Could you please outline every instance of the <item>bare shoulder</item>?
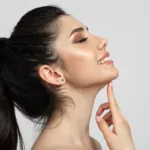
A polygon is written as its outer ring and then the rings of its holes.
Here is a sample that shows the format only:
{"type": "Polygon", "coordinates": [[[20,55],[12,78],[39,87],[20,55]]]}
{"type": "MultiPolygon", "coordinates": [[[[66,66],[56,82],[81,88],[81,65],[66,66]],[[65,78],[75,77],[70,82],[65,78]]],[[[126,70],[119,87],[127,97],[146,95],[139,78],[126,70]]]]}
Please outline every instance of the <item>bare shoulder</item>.
{"type": "Polygon", "coordinates": [[[96,139],[92,137],[91,138],[95,146],[95,149],[98,150],[102,150],[102,147],[99,141],[96,139]]]}
{"type": "MultiPolygon", "coordinates": [[[[99,141],[96,139],[90,136],[93,144],[95,148],[94,150],[102,150],[102,147],[99,141]]],[[[53,149],[46,149],[49,150],[67,150],[66,148],[55,148],[53,149]]],[[[73,148],[70,149],[70,147],[68,150],[85,150],[86,149],[73,148]]]]}
{"type": "Polygon", "coordinates": [[[46,150],[84,150],[86,149],[73,148],[52,148],[48,149],[43,149],[46,150]]]}
{"type": "Polygon", "coordinates": [[[59,147],[61,148],[57,147],[58,148],[54,147],[56,148],[48,148],[42,149],[44,148],[40,149],[41,148],[37,149],[31,149],[34,150],[85,150],[87,149],[75,148],[65,148],[59,147]]]}
{"type": "MultiPolygon", "coordinates": [[[[86,149],[72,148],[61,148],[63,147],[59,148],[58,147],[56,148],[52,148],[40,149],[41,148],[33,149],[31,150],[84,150],[86,149]]],[[[94,150],[102,150],[102,147],[99,141],[94,138],[90,136],[93,144],[95,148],[94,150]]]]}

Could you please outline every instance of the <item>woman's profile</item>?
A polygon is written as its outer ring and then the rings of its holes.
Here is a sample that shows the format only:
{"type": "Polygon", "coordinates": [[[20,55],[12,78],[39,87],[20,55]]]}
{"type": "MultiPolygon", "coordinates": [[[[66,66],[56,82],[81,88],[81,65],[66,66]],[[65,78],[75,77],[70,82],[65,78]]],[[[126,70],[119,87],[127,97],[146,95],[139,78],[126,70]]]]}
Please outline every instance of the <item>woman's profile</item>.
{"type": "Polygon", "coordinates": [[[95,139],[89,135],[89,125],[95,98],[98,92],[107,85],[108,102],[101,104],[97,111],[95,118],[98,126],[106,141],[110,150],[134,150],[134,146],[130,130],[130,127],[120,110],[112,90],[111,81],[118,77],[118,70],[109,58],[110,53],[106,49],[107,43],[107,39],[93,35],[86,26],[59,7],[54,5],[52,6],[45,6],[36,8],[26,13],[19,21],[15,27],[9,38],[0,38],[0,123],[0,150],[16,150],[17,148],[18,139],[20,139],[20,148],[23,150],[23,145],[22,138],[17,121],[15,113],[15,106],[27,117],[32,120],[39,119],[43,124],[40,134],[32,147],[32,150],[101,150],[102,148],[101,144],[95,139]],[[102,118],[98,117],[107,109],[111,110],[102,118]],[[109,128],[113,124],[113,131],[109,128]]]}

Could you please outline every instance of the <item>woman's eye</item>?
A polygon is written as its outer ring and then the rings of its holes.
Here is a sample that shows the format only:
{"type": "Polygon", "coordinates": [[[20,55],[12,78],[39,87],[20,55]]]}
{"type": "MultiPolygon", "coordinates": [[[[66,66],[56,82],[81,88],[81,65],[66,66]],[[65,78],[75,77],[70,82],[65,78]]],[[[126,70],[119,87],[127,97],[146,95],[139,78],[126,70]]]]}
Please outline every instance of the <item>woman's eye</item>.
{"type": "Polygon", "coordinates": [[[85,41],[89,38],[85,38],[81,40],[76,43],[80,43],[85,41]]]}

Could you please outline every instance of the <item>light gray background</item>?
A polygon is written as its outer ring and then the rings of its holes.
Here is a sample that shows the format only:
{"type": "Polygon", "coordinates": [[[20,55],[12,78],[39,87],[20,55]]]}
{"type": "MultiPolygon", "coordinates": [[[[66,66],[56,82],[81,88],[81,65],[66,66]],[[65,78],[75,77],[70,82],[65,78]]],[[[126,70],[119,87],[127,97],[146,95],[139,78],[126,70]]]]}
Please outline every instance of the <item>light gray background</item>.
{"type": "MultiPolygon", "coordinates": [[[[0,37],[4,36],[8,37],[14,26],[23,14],[34,7],[53,4],[56,4],[60,6],[69,13],[88,26],[91,32],[99,36],[106,37],[109,41],[107,49],[110,53],[110,57],[114,60],[115,65],[119,70],[119,77],[113,81],[114,89],[115,96],[125,117],[126,117],[130,125],[136,149],[139,150],[150,150],[150,137],[149,139],[150,131],[150,108],[150,99],[149,95],[150,91],[150,66],[149,68],[150,60],[150,28],[150,1],[146,0],[76,0],[29,0],[31,1],[15,0],[12,1],[8,0],[0,0],[0,37]]],[[[90,134],[94,137],[99,141],[100,141],[104,150],[107,150],[108,148],[102,134],[98,128],[95,119],[95,113],[97,109],[100,104],[107,101],[106,87],[103,90],[99,92],[95,100],[94,108],[90,124],[90,134]]],[[[26,150],[30,150],[31,147],[37,136],[37,132],[34,127],[32,122],[26,119],[17,111],[17,117],[26,146],[26,150]]]]}

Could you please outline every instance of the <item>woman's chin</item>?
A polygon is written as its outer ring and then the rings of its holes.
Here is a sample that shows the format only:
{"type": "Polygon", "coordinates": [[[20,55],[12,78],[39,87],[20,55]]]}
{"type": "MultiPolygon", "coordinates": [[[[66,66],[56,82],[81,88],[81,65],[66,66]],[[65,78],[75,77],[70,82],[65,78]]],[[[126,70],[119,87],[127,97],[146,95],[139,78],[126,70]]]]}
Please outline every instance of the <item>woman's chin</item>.
{"type": "Polygon", "coordinates": [[[118,76],[119,78],[119,70],[117,69],[112,70],[111,72],[107,72],[105,75],[105,80],[104,78],[105,83],[109,83],[110,81],[115,80],[118,76]]]}
{"type": "Polygon", "coordinates": [[[112,73],[112,78],[115,79],[118,77],[119,77],[119,70],[116,68],[112,73]]]}
{"type": "Polygon", "coordinates": [[[116,69],[110,73],[109,76],[110,80],[115,80],[118,76],[119,78],[119,71],[120,70],[116,69]]]}

